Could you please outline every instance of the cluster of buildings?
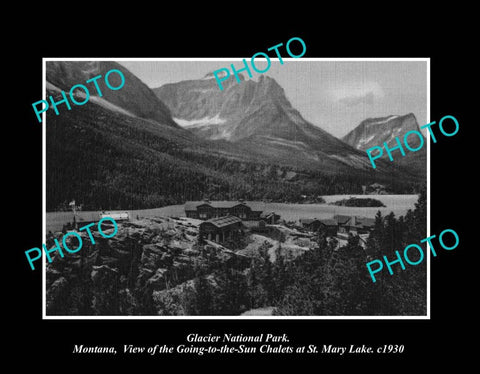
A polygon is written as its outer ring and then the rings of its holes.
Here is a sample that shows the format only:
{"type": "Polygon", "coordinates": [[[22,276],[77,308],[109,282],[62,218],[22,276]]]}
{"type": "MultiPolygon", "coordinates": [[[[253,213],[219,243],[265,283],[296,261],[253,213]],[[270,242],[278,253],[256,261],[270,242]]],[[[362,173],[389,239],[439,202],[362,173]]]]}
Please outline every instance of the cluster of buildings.
{"type": "Polygon", "coordinates": [[[211,201],[206,199],[201,201],[190,201],[185,203],[185,212],[187,217],[204,220],[209,220],[213,218],[218,218],[230,215],[236,216],[242,220],[257,220],[261,218],[262,212],[259,205],[250,203],[247,204],[244,200],[232,201],[211,201]]]}
{"type": "Polygon", "coordinates": [[[233,201],[211,201],[206,199],[201,201],[190,201],[185,203],[185,213],[187,217],[203,220],[200,226],[200,234],[203,238],[221,243],[238,238],[243,233],[245,228],[259,232],[266,231],[266,224],[276,224],[281,217],[273,212],[264,213],[260,205],[255,203],[248,203],[243,200],[233,201]]]}
{"type": "Polygon", "coordinates": [[[327,236],[338,236],[336,237],[347,239],[349,235],[359,235],[368,234],[373,229],[375,220],[374,219],[360,216],[334,215],[332,219],[300,219],[300,222],[303,228],[315,232],[321,230],[327,233],[327,236]]]}
{"type": "MultiPolygon", "coordinates": [[[[248,203],[242,200],[236,201],[215,201],[203,200],[201,201],[190,201],[185,204],[185,213],[187,217],[192,218],[199,219],[203,221],[200,225],[200,234],[203,238],[221,243],[237,239],[247,229],[258,232],[268,231],[266,225],[271,224],[276,224],[281,217],[273,212],[264,213],[259,203],[248,203]]],[[[341,238],[347,239],[349,235],[359,235],[368,234],[373,228],[375,219],[358,216],[335,215],[330,219],[312,219],[308,218],[300,219],[300,224],[304,229],[312,232],[316,232],[320,230],[326,232],[327,236],[335,236],[341,238]]]]}

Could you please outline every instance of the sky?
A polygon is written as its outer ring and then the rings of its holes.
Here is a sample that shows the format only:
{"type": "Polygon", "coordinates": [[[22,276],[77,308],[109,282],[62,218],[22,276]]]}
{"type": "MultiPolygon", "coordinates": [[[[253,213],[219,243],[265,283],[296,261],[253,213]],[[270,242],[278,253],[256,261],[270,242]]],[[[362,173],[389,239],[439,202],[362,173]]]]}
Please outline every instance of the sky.
{"type": "MultiPolygon", "coordinates": [[[[296,59],[283,59],[283,64],[272,58],[270,69],[264,74],[276,80],[284,89],[287,97],[294,108],[298,110],[306,120],[337,137],[344,136],[362,121],[368,118],[414,113],[420,126],[427,124],[427,61],[375,61],[371,60],[355,61],[321,61],[317,59],[302,58],[296,59]]],[[[173,83],[185,80],[200,79],[216,70],[234,65],[239,70],[244,66],[240,59],[225,59],[220,61],[212,59],[198,59],[194,61],[178,60],[164,61],[119,61],[152,89],[168,83],[173,83]]],[[[259,70],[266,69],[267,61],[256,58],[255,63],[259,70]]],[[[257,81],[260,75],[251,68],[253,80],[257,81]]],[[[243,71],[244,78],[249,78],[247,73],[243,71]]]]}

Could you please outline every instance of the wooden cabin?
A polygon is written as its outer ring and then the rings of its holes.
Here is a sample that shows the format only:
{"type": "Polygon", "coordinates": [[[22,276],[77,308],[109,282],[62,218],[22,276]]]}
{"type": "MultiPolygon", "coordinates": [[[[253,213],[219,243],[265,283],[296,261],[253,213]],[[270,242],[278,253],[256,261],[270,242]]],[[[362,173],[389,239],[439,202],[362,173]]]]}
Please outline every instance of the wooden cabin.
{"type": "Polygon", "coordinates": [[[240,218],[242,220],[259,220],[262,212],[254,203],[247,203],[243,201],[214,201],[205,200],[201,201],[190,201],[185,203],[185,212],[187,217],[204,220],[208,220],[214,218],[222,217],[230,215],[240,218]]]}
{"type": "Polygon", "coordinates": [[[360,216],[335,215],[334,218],[338,224],[338,233],[342,236],[348,236],[348,234],[358,235],[363,234],[367,234],[373,229],[375,220],[372,218],[368,218],[360,216]]]}
{"type": "Polygon", "coordinates": [[[325,232],[329,236],[348,237],[349,234],[356,235],[368,234],[374,228],[374,219],[361,216],[335,215],[332,219],[302,218],[300,221],[301,226],[305,229],[312,232],[316,232],[320,231],[325,232]]]}
{"type": "Polygon", "coordinates": [[[333,219],[318,219],[316,218],[312,219],[308,218],[299,219],[301,223],[302,227],[309,231],[316,232],[320,231],[325,233],[329,236],[334,236],[337,234],[338,226],[337,221],[333,219]]]}
{"type": "Polygon", "coordinates": [[[280,219],[280,215],[277,214],[273,212],[268,212],[270,213],[262,213],[259,218],[269,224],[277,224],[280,219]]]}
{"type": "Polygon", "coordinates": [[[261,220],[251,221],[243,221],[244,228],[248,231],[253,232],[264,233],[269,231],[268,227],[266,223],[263,219],[259,219],[261,220]]]}
{"type": "Polygon", "coordinates": [[[234,240],[240,236],[243,231],[243,227],[242,220],[235,216],[224,216],[226,217],[213,218],[201,223],[199,231],[200,235],[205,239],[219,243],[224,243],[229,240],[234,240]]]}

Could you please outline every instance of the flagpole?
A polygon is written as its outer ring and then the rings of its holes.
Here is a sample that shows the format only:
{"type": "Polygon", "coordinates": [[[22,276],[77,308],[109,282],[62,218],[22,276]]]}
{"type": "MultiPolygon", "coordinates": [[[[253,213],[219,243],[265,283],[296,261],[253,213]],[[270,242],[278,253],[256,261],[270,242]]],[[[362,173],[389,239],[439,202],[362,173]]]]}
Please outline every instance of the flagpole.
{"type": "Polygon", "coordinates": [[[78,230],[78,225],[76,217],[76,209],[75,200],[73,200],[68,204],[72,207],[73,215],[73,225],[75,230],[78,230]]]}

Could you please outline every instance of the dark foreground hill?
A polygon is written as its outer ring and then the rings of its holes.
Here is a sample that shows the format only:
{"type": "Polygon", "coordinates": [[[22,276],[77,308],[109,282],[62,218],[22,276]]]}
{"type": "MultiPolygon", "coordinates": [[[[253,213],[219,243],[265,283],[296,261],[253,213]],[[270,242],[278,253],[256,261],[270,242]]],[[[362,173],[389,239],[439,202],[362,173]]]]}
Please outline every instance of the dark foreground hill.
{"type": "MultiPolygon", "coordinates": [[[[346,244],[339,246],[336,238],[326,238],[321,234],[301,232],[291,227],[276,225],[271,227],[272,231],[260,234],[248,233],[235,243],[235,249],[230,249],[216,243],[198,240],[200,221],[183,218],[158,217],[118,223],[118,232],[111,238],[105,239],[97,232],[93,232],[96,245],[91,244],[86,231],[80,232],[84,245],[78,253],[66,253],[62,259],[56,251],[52,262],[46,265],[46,315],[70,315],[74,316],[97,315],[237,315],[253,310],[268,310],[275,315],[333,315],[342,316],[365,315],[426,315],[426,268],[425,263],[389,274],[385,271],[377,276],[377,282],[373,284],[365,266],[366,262],[385,254],[391,259],[395,251],[423,236],[426,229],[425,193],[416,205],[416,209],[397,220],[392,214],[385,217],[377,215],[374,229],[365,246],[360,245],[359,238],[352,236],[346,244]],[[273,235],[278,229],[283,235],[273,235]]],[[[47,247],[52,248],[54,236],[47,238],[47,247]]],[[[56,239],[62,241],[62,233],[55,233],[56,239]]],[[[74,248],[76,241],[72,239],[68,246],[74,248]]],[[[103,227],[105,234],[111,235],[112,231],[103,227]]]]}

